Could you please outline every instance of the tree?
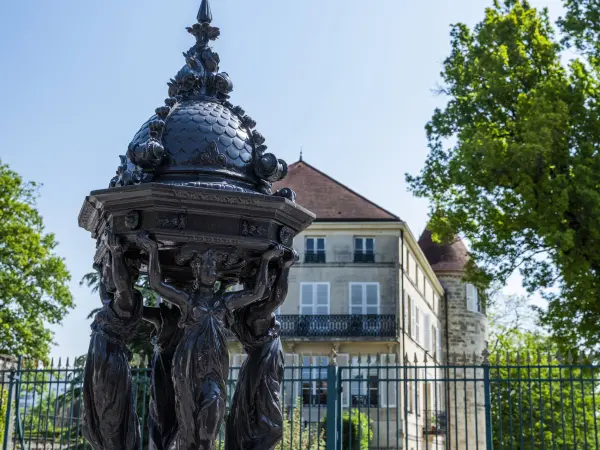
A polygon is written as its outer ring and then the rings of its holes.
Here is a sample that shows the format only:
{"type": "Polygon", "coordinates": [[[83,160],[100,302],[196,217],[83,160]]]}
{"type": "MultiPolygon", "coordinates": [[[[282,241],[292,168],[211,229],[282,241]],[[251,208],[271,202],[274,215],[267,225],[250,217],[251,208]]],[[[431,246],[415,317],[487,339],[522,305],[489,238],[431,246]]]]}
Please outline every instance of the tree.
{"type": "Polygon", "coordinates": [[[577,365],[571,365],[569,360],[562,361],[556,357],[558,348],[550,337],[534,332],[500,329],[496,337],[495,349],[490,359],[491,397],[492,431],[495,448],[578,448],[595,447],[600,440],[597,424],[600,404],[596,404],[595,386],[597,378],[589,362],[582,358],[577,365]]]}
{"type": "Polygon", "coordinates": [[[57,243],[52,233],[45,233],[43,220],[36,207],[36,200],[38,196],[38,186],[32,182],[24,182],[20,176],[0,161],[0,353],[18,355],[39,360],[46,360],[52,343],[53,334],[47,325],[61,323],[63,318],[74,305],[72,297],[67,284],[71,278],[63,260],[54,253],[57,243]]]}
{"type": "Polygon", "coordinates": [[[600,185],[597,174],[600,170],[600,77],[594,54],[598,46],[597,33],[584,30],[576,17],[599,17],[598,2],[567,0],[568,14],[561,22],[566,39],[559,41],[546,10],[535,10],[524,0],[496,0],[493,7],[486,9],[484,19],[472,29],[461,23],[451,26],[451,54],[443,63],[441,92],[448,100],[444,108],[436,109],[426,128],[430,151],[424,168],[418,176],[406,175],[410,190],[416,195],[430,200],[431,228],[436,240],[448,240],[457,232],[471,241],[472,260],[468,278],[483,285],[495,279],[503,283],[517,269],[522,274],[525,286],[530,292],[541,291],[549,303],[547,309],[540,311],[541,323],[551,328],[561,345],[595,347],[600,320],[600,185]],[[586,51],[566,64],[562,62],[563,51],[571,44],[586,51]],[[577,12],[582,5],[587,5],[587,13],[577,12]]]}

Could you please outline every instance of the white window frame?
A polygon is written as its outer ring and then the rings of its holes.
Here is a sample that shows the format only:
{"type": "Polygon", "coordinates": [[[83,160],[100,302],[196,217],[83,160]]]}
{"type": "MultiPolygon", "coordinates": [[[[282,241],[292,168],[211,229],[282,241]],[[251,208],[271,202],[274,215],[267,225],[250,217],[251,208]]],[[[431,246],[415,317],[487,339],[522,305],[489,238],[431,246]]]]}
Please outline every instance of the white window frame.
{"type": "Polygon", "coordinates": [[[319,251],[318,248],[318,242],[319,240],[323,240],[323,250],[321,251],[325,252],[326,250],[326,237],[322,236],[306,236],[305,239],[305,253],[308,252],[308,246],[307,244],[309,240],[315,240],[313,252],[317,253],[319,251]]]}
{"type": "Polygon", "coordinates": [[[367,252],[366,243],[369,239],[373,241],[373,248],[372,253],[375,253],[375,249],[376,241],[375,237],[361,236],[355,236],[354,239],[354,249],[355,253],[361,253],[365,254],[369,252],[367,252]],[[357,248],[356,243],[357,240],[361,240],[363,243],[361,251],[357,248]]]}
{"type": "Polygon", "coordinates": [[[379,366],[380,362],[378,356],[367,354],[368,355],[356,356],[351,357],[350,382],[350,403],[353,396],[363,396],[371,399],[376,399],[376,403],[375,407],[381,406],[381,388],[379,380],[381,368],[379,366]],[[372,390],[370,383],[375,382],[371,377],[376,377],[376,396],[371,395],[372,390]]]}
{"type": "Polygon", "coordinates": [[[300,315],[321,315],[316,313],[316,285],[327,285],[327,312],[325,315],[330,315],[331,297],[331,289],[330,282],[300,282],[300,294],[299,309],[300,315]],[[312,286],[313,290],[313,305],[312,303],[313,310],[313,314],[305,314],[303,311],[303,306],[310,306],[304,304],[302,295],[304,286],[312,286]]]}
{"type": "Polygon", "coordinates": [[[477,288],[473,284],[467,283],[465,285],[467,305],[467,310],[473,312],[481,312],[479,297],[477,288]]]}
{"type": "Polygon", "coordinates": [[[431,316],[427,313],[423,313],[423,340],[423,346],[427,351],[431,351],[432,349],[431,343],[432,339],[431,334],[431,316]]]}
{"type": "Polygon", "coordinates": [[[414,335],[413,337],[416,342],[420,344],[422,339],[421,332],[421,320],[422,313],[421,309],[417,306],[415,304],[414,315],[414,335]]]}
{"type": "MultiPolygon", "coordinates": [[[[329,356],[312,356],[302,355],[301,381],[301,385],[300,387],[302,400],[304,405],[310,405],[310,403],[304,403],[304,390],[305,384],[310,384],[310,389],[313,399],[317,398],[320,394],[320,391],[324,391],[327,396],[327,373],[329,361],[329,356]],[[308,379],[305,378],[305,371],[308,371],[309,375],[308,379]],[[317,385],[319,382],[325,384],[318,387],[317,385]],[[309,364],[305,364],[307,359],[308,359],[309,364]]],[[[321,405],[321,403],[316,403],[317,405],[321,405]]]]}
{"type": "Polygon", "coordinates": [[[380,296],[380,282],[349,282],[349,310],[352,315],[352,308],[358,306],[352,304],[352,288],[357,285],[362,286],[363,296],[363,302],[361,306],[363,313],[361,314],[367,315],[366,311],[368,306],[374,306],[367,304],[367,296],[366,294],[367,286],[373,286],[373,285],[377,287],[377,303],[376,305],[377,309],[377,313],[374,314],[379,316],[380,312],[381,299],[380,296]]]}
{"type": "Polygon", "coordinates": [[[438,361],[439,357],[437,353],[438,351],[438,329],[436,325],[432,323],[431,328],[431,338],[432,340],[431,351],[433,355],[434,360],[438,361]]]}

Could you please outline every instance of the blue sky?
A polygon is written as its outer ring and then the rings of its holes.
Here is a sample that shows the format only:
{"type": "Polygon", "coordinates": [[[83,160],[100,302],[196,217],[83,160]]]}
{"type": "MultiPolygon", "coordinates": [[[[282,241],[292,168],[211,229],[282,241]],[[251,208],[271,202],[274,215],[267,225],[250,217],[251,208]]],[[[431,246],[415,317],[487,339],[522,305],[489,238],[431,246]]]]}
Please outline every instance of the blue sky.
{"type": "MultiPolygon", "coordinates": [[[[438,82],[442,62],[449,50],[449,25],[457,21],[476,24],[491,1],[457,0],[408,1],[404,0],[308,0],[297,2],[274,0],[212,0],[213,24],[221,28],[221,37],[213,47],[221,56],[221,69],[229,73],[234,83],[232,103],[241,105],[258,123],[257,129],[266,136],[269,149],[289,163],[296,161],[302,146],[306,161],[403,218],[418,236],[427,222],[427,202],[412,197],[406,190],[404,172],[416,173],[423,165],[427,152],[423,127],[435,108],[444,102],[432,92],[438,82]]],[[[136,130],[167,97],[166,83],[184,63],[182,55],[194,42],[184,28],[194,23],[200,0],[105,0],[101,2],[74,0],[22,0],[3,3],[0,24],[0,158],[27,179],[44,183],[39,203],[47,228],[61,241],[57,252],[64,257],[73,276],[72,289],[77,306],[56,330],[55,356],[73,356],[86,353],[90,325],[84,316],[100,302],[77,282],[90,269],[95,243],[77,224],[77,217],[85,196],[92,190],[106,187],[136,130]]],[[[549,6],[553,17],[560,13],[558,0],[538,0],[530,3],[549,6]]],[[[510,283],[508,292],[520,291],[517,278],[510,283]]]]}

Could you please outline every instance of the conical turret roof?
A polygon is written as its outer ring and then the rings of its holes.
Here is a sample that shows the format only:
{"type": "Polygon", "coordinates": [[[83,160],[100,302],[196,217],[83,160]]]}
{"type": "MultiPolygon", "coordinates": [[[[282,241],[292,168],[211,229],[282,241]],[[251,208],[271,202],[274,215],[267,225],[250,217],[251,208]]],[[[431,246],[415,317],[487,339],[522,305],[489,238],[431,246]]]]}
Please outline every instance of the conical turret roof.
{"type": "Polygon", "coordinates": [[[463,241],[457,235],[450,242],[444,243],[433,242],[432,233],[427,227],[419,239],[418,243],[421,248],[434,272],[465,272],[469,258],[468,251],[463,241]]]}

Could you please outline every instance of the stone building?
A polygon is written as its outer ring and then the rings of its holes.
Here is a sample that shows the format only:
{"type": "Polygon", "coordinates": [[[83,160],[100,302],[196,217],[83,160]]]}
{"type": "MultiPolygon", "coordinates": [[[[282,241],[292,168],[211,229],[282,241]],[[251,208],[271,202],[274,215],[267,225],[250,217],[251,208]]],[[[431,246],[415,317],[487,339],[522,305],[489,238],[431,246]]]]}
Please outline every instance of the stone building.
{"type": "MultiPolygon", "coordinates": [[[[485,433],[464,426],[465,413],[481,414],[479,422],[483,424],[483,394],[475,396],[470,387],[463,391],[450,390],[446,384],[448,355],[454,353],[481,354],[487,339],[487,320],[481,308],[476,288],[462,281],[468,252],[460,240],[444,246],[434,243],[428,230],[417,240],[404,221],[300,159],[289,167],[289,174],[277,189],[288,186],[298,194],[297,201],[317,215],[315,222],[293,241],[301,259],[291,272],[288,296],[279,312],[286,363],[284,401],[288,407],[299,398],[304,408],[304,418],[308,424],[322,421],[327,399],[327,366],[332,354],[341,368],[342,392],[342,407],[365,409],[375,424],[373,448],[466,448],[466,444],[475,449],[475,434],[481,448],[485,433]],[[462,397],[469,397],[466,407],[462,397]]],[[[232,363],[237,367],[244,359],[241,348],[232,343],[232,363]]],[[[468,374],[464,371],[455,375],[460,378],[468,374]]]]}

